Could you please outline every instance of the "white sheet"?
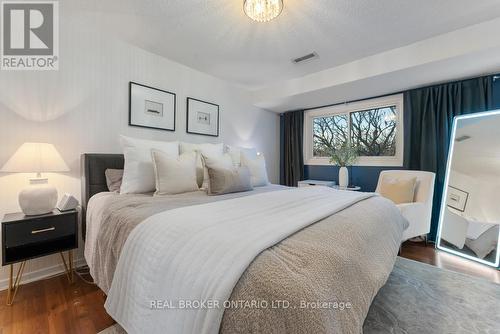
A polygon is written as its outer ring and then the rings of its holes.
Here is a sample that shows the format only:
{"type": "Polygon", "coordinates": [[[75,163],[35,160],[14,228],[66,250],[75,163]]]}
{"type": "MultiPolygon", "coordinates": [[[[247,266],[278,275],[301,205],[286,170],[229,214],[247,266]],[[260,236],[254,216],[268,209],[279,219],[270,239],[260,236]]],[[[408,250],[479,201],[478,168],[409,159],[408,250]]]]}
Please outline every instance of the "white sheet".
{"type": "Polygon", "coordinates": [[[218,333],[224,308],[180,309],[152,309],[151,302],[159,300],[176,303],[180,300],[217,301],[221,304],[230,298],[231,292],[242,274],[258,254],[299,230],[375,194],[338,191],[324,187],[309,187],[274,192],[200,205],[175,209],[157,214],[149,218],[132,231],[122,251],[105,307],[109,314],[129,333],[218,333]]]}

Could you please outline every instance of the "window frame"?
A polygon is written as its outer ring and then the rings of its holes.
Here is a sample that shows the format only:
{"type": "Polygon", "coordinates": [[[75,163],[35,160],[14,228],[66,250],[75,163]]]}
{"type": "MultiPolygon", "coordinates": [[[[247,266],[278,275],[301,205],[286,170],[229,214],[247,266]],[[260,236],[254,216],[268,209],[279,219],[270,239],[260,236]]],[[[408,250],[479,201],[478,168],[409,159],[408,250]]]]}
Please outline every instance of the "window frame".
{"type": "Polygon", "coordinates": [[[305,112],[304,127],[304,143],[303,147],[304,153],[304,161],[305,165],[331,165],[328,157],[313,157],[313,119],[320,117],[328,117],[343,114],[348,114],[348,130],[350,135],[351,131],[351,113],[392,106],[396,106],[396,154],[393,156],[360,156],[354,166],[373,166],[402,167],[404,154],[404,113],[403,94],[397,94],[388,96],[327,107],[312,109],[305,112]]]}

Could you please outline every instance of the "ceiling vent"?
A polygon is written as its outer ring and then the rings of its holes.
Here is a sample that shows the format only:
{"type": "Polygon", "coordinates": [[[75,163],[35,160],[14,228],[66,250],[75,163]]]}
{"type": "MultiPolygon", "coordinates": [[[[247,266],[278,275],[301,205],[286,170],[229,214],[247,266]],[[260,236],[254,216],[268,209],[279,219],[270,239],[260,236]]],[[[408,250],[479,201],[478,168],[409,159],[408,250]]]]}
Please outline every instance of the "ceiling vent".
{"type": "Polygon", "coordinates": [[[312,52],[312,53],[302,56],[292,60],[293,63],[297,64],[313,60],[314,59],[319,58],[318,54],[316,52],[312,52]]]}
{"type": "Polygon", "coordinates": [[[456,138],[455,141],[458,142],[462,142],[467,140],[471,138],[471,137],[467,135],[463,135],[461,136],[456,138]]]}

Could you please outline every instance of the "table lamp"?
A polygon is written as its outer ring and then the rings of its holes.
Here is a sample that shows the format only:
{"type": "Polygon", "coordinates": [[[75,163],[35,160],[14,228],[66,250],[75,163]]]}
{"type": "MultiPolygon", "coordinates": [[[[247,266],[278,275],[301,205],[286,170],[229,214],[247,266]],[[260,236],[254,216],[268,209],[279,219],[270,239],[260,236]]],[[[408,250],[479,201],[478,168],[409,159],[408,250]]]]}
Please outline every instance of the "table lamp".
{"type": "Polygon", "coordinates": [[[24,143],[5,164],[0,171],[10,173],[36,173],[36,178],[30,179],[30,185],[19,193],[19,204],[22,210],[25,215],[39,215],[49,213],[54,209],[57,203],[58,195],[55,187],[48,185],[48,178],[43,178],[41,173],[52,172],[65,172],[70,171],[68,167],[54,146],[54,145],[46,143],[24,143]]]}

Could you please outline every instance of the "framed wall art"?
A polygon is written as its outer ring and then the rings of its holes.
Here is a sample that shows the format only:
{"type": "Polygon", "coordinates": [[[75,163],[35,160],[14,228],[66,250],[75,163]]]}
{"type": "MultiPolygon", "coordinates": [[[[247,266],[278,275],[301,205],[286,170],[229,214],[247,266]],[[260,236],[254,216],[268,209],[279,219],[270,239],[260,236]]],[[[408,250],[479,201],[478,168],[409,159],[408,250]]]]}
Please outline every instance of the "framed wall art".
{"type": "Polygon", "coordinates": [[[465,210],[469,194],[469,193],[454,187],[450,186],[448,187],[447,198],[447,206],[448,206],[461,212],[464,212],[465,210]]]}
{"type": "Polygon", "coordinates": [[[171,131],[175,131],[176,109],[176,94],[163,90],[132,82],[129,83],[129,125],[132,126],[171,131]]]}
{"type": "Polygon", "coordinates": [[[219,137],[219,105],[212,103],[188,97],[187,100],[187,120],[186,129],[187,133],[219,137]]]}

